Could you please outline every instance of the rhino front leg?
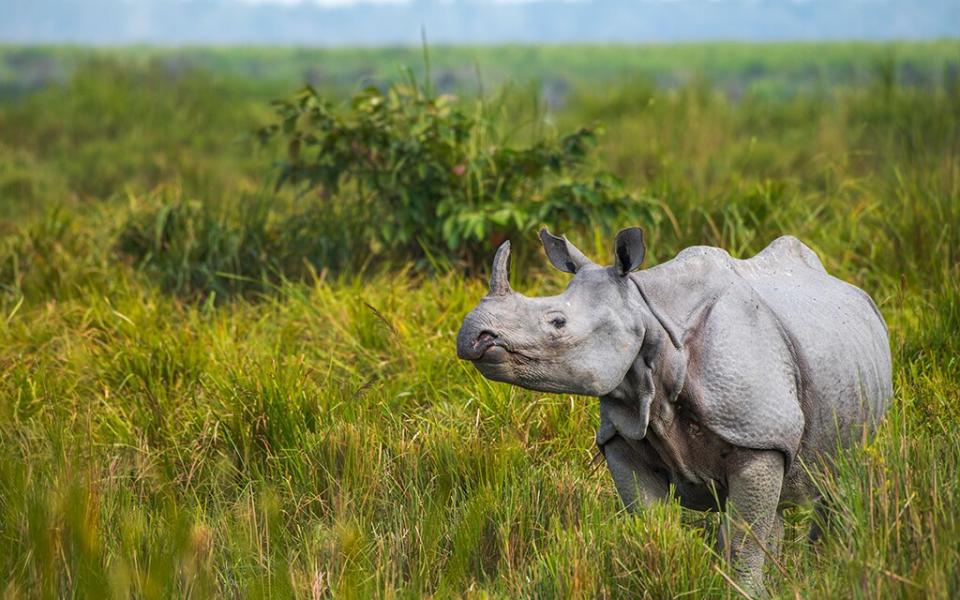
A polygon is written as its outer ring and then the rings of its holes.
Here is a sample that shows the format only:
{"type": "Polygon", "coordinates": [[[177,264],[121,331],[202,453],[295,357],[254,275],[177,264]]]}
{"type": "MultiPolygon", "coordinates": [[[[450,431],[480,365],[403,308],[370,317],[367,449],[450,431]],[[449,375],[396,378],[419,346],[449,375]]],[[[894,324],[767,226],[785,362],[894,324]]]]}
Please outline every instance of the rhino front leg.
{"type": "Polygon", "coordinates": [[[725,535],[727,555],[741,582],[751,594],[763,595],[763,568],[766,554],[777,556],[783,533],[782,521],[778,509],[783,479],[784,463],[783,455],[777,451],[760,451],[744,450],[732,473],[728,474],[728,499],[726,509],[725,535]]]}
{"type": "Polygon", "coordinates": [[[625,507],[632,511],[667,498],[669,490],[669,484],[666,476],[654,470],[650,465],[649,455],[650,451],[643,442],[630,442],[617,434],[601,447],[609,471],[613,479],[619,495],[625,507]]]}

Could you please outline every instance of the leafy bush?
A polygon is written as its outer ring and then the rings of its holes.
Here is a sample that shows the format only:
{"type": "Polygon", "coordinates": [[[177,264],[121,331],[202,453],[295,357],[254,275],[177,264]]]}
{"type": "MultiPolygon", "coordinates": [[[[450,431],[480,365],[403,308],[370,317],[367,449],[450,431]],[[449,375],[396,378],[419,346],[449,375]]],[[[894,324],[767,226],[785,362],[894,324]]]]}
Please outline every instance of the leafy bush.
{"type": "Polygon", "coordinates": [[[262,293],[282,279],[301,280],[319,272],[368,265],[372,256],[394,265],[418,258],[464,259],[471,265],[486,264],[493,246],[511,236],[523,252],[525,234],[543,223],[568,232],[572,229],[610,229],[645,205],[632,200],[615,177],[601,172],[588,173],[589,157],[595,142],[594,132],[584,127],[568,135],[541,140],[520,149],[497,143],[493,123],[482,114],[468,115],[447,96],[430,98],[415,85],[396,85],[384,94],[373,88],[357,93],[346,111],[339,110],[308,87],[292,102],[277,102],[281,122],[261,131],[264,141],[281,136],[286,142],[286,156],[276,187],[294,186],[315,194],[298,196],[291,207],[288,196],[256,194],[224,202],[194,200],[172,185],[131,204],[114,245],[117,251],[171,292],[186,297],[222,297],[262,293]]]}
{"type": "Polygon", "coordinates": [[[286,158],[281,164],[276,187],[293,186],[305,192],[316,191],[326,202],[355,202],[364,214],[363,238],[371,252],[388,251],[414,257],[425,251],[475,261],[503,239],[545,224],[566,230],[580,225],[612,229],[614,219],[641,208],[612,175],[589,169],[596,132],[583,127],[569,134],[544,138],[524,147],[512,147],[500,139],[481,102],[472,114],[450,96],[431,96],[414,82],[392,85],[385,93],[372,86],[354,95],[347,107],[338,107],[308,86],[291,100],[275,102],[278,121],[259,131],[263,142],[280,137],[286,144],[286,158]]]}

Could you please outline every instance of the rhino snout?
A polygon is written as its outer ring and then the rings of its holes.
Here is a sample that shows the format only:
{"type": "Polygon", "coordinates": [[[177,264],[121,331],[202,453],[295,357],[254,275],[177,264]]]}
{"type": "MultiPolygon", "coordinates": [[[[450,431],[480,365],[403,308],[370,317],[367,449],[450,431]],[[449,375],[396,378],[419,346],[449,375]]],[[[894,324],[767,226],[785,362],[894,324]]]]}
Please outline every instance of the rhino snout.
{"type": "Polygon", "coordinates": [[[464,323],[458,334],[457,341],[457,352],[458,358],[466,360],[475,361],[483,357],[489,348],[498,344],[500,335],[493,330],[474,326],[468,323],[464,323]]]}

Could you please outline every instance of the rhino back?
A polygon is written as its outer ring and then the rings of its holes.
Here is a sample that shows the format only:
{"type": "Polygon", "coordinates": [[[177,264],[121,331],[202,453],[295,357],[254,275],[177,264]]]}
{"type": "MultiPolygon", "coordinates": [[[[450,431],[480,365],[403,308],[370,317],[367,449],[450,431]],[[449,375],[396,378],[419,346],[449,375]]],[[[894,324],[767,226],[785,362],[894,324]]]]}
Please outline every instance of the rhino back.
{"type": "Polygon", "coordinates": [[[803,395],[801,399],[807,423],[804,444],[817,451],[830,451],[839,442],[845,445],[858,435],[862,425],[873,426],[886,409],[892,396],[892,370],[887,328],[874,302],[863,290],[827,274],[814,253],[795,238],[783,237],[775,241],[762,252],[751,259],[734,262],[734,268],[751,286],[777,318],[791,341],[799,370],[803,395]]]}
{"type": "Polygon", "coordinates": [[[667,326],[676,328],[689,361],[686,392],[706,425],[728,442],[742,447],[783,450],[789,464],[797,454],[829,452],[860,430],[855,426],[873,421],[883,412],[892,394],[890,357],[885,324],[866,293],[827,274],[814,253],[793,237],[781,237],[752,259],[736,260],[718,248],[690,247],[671,261],[638,274],[637,281],[653,305],[666,315],[667,326]]]}

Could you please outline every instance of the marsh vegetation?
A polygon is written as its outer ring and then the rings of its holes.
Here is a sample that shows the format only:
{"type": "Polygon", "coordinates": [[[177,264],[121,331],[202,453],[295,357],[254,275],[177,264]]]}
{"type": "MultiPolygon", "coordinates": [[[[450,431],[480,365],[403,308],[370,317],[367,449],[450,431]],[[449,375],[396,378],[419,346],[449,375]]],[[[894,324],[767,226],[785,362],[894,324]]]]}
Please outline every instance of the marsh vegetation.
{"type": "MultiPolygon", "coordinates": [[[[436,87],[445,52],[435,50],[432,82],[415,74],[377,82],[313,81],[330,127],[283,119],[296,112],[301,73],[262,81],[211,61],[182,68],[167,57],[123,60],[119,51],[101,51],[39,86],[16,86],[0,104],[0,588],[6,597],[118,596],[343,597],[737,597],[710,543],[717,519],[668,505],[635,517],[624,514],[607,474],[591,465],[599,409],[593,399],[535,393],[489,382],[454,356],[454,337],[462,317],[485,291],[485,256],[508,234],[515,242],[515,288],[534,294],[555,291],[565,284],[540,255],[535,238],[538,219],[572,237],[597,260],[609,257],[610,231],[633,223],[646,228],[649,266],[669,259],[685,246],[708,243],[747,257],[786,232],[814,247],[830,272],[869,291],[890,325],[896,399],[877,437],[843,454],[837,470],[818,479],[834,499],[830,535],[814,549],[804,539],[813,515],[802,506],[789,512],[784,554],[770,569],[771,594],[783,597],[954,597],[960,587],[960,45],[943,43],[846,51],[844,46],[717,47],[715,56],[735,57],[718,67],[708,46],[690,74],[691,48],[679,48],[670,80],[647,68],[671,60],[664,48],[615,70],[583,68],[625,49],[556,49],[554,60],[571,74],[559,88],[535,69],[523,70],[523,48],[477,51],[481,61],[502,60],[505,85],[436,87]],[[321,159],[307,154],[298,186],[276,181],[300,154],[287,134],[342,135],[341,177],[308,178],[321,159]],[[804,85],[785,85],[781,73],[806,66],[804,85]],[[820,71],[832,56],[847,56],[849,71],[820,71]],[[350,154],[369,157],[368,170],[350,172],[350,154]],[[390,84],[403,85],[415,98],[391,97],[390,84]],[[261,144],[258,129],[279,125],[261,144]],[[560,88],[561,103],[544,96],[560,88]]],[[[56,62],[63,49],[4,49],[0,58],[32,52],[56,62]]],[[[344,53],[360,65],[370,53],[344,53]]]]}

